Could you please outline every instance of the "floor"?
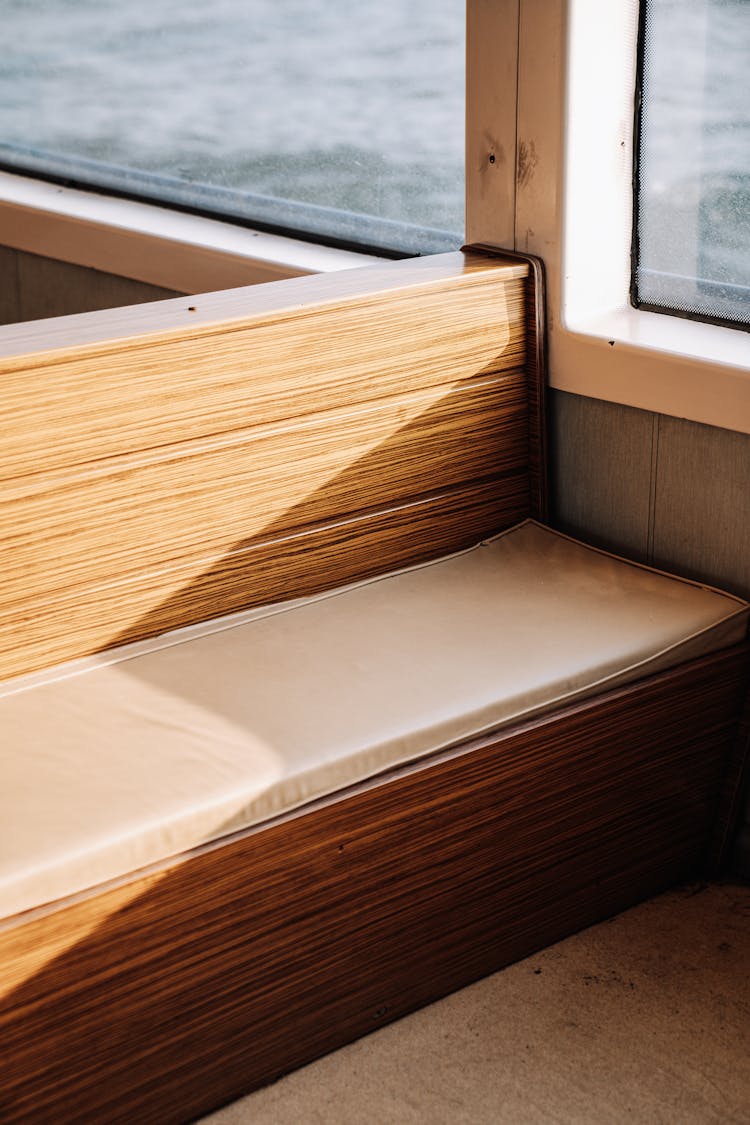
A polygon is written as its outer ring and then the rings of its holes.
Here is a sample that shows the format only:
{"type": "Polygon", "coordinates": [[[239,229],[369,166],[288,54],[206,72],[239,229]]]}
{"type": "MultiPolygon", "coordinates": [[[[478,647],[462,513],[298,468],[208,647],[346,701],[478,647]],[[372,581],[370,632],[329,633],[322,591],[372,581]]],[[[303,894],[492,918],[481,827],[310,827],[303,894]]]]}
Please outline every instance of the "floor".
{"type": "Polygon", "coordinates": [[[750,1124],[750,885],[694,885],[670,892],[571,938],[365,1038],[204,1119],[203,1125],[494,1125],[661,1123],[667,1125],[750,1124]]]}

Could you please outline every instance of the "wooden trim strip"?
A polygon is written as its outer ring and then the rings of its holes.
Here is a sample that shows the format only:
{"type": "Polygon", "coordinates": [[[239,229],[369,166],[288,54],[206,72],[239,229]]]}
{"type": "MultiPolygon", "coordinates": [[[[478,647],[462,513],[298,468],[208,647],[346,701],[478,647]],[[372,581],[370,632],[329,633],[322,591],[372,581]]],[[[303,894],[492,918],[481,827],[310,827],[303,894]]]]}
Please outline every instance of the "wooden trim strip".
{"type": "Polygon", "coordinates": [[[520,0],[466,0],[466,122],[465,171],[466,239],[470,244],[491,241],[501,245],[514,245],[516,182],[516,129],[520,0]]]}
{"type": "Polygon", "coordinates": [[[548,380],[546,290],[543,260],[532,255],[518,253],[518,258],[529,263],[529,274],[527,279],[526,318],[527,343],[526,364],[529,401],[530,483],[532,515],[541,521],[548,521],[550,512],[547,415],[546,406],[546,391],[548,380]]]}
{"type": "Polygon", "coordinates": [[[471,249],[493,253],[512,261],[525,262],[529,268],[526,283],[525,315],[526,323],[526,366],[528,385],[529,417],[529,457],[531,480],[531,515],[542,522],[549,520],[549,465],[546,393],[548,373],[547,308],[545,270],[542,259],[532,254],[498,248],[488,244],[478,244],[471,249]]]}
{"type": "MultiPolygon", "coordinates": [[[[149,347],[242,331],[254,323],[277,319],[295,319],[321,307],[381,300],[401,290],[476,284],[481,288],[488,282],[523,280],[528,270],[522,265],[483,253],[456,252],[307,276],[241,288],[201,294],[191,300],[183,298],[132,307],[81,314],[37,322],[4,326],[0,331],[0,356],[3,370],[16,370],[96,355],[102,357],[139,345],[149,347]]],[[[503,312],[501,304],[496,311],[499,322],[503,312]]]]}

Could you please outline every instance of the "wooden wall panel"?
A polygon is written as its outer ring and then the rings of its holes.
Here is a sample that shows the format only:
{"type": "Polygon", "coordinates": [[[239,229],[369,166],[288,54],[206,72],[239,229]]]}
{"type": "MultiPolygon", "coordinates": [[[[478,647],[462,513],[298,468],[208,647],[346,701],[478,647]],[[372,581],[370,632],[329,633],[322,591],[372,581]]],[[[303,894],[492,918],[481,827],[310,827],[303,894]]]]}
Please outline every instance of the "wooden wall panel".
{"type": "MultiPolygon", "coordinates": [[[[501,265],[488,256],[454,254],[455,272],[445,280],[424,284],[405,273],[402,287],[359,297],[253,315],[252,308],[273,285],[254,286],[246,290],[247,316],[214,325],[78,348],[0,360],[0,413],[7,422],[0,436],[0,478],[85,463],[111,456],[283,419],[519,368],[525,357],[525,336],[522,315],[526,267],[501,265]]],[[[313,303],[318,277],[296,279],[296,295],[307,285],[313,303]]],[[[370,269],[348,271],[360,284],[370,269]]]]}
{"type": "Polygon", "coordinates": [[[0,245],[0,325],[13,323],[21,319],[18,288],[18,252],[8,247],[0,245]]]}
{"type": "Polygon", "coordinates": [[[179,295],[173,290],[165,289],[105,272],[6,247],[0,245],[0,325],[118,307],[173,298],[179,295]]]}
{"type": "Polygon", "coordinates": [[[526,265],[503,265],[487,255],[448,255],[457,268],[434,285],[422,282],[329,305],[288,309],[165,338],[162,334],[127,344],[6,361],[0,391],[10,421],[0,440],[0,677],[4,678],[236,609],[305,594],[462,547],[523,517],[530,509],[529,379],[524,364],[527,332],[523,299],[526,265]]]}
{"type": "Polygon", "coordinates": [[[33,320],[169,299],[179,295],[173,290],[162,288],[94,269],[18,250],[19,320],[33,320]]]}
{"type": "Polygon", "coordinates": [[[217,558],[243,541],[257,541],[324,521],[385,507],[491,475],[524,472],[529,460],[523,429],[526,397],[523,372],[408,396],[395,396],[361,409],[314,413],[285,426],[260,426],[232,433],[222,441],[200,440],[110,459],[91,465],[74,475],[68,470],[41,473],[0,484],[0,569],[3,574],[2,602],[9,605],[71,587],[95,588],[116,575],[123,579],[179,561],[187,565],[217,558]]]}

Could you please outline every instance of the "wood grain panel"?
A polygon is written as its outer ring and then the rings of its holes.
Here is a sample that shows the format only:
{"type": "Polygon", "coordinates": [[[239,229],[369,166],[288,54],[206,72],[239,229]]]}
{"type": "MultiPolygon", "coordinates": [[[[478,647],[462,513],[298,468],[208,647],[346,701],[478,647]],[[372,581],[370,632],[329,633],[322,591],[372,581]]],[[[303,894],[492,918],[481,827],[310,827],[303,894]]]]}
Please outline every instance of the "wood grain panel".
{"type": "Polygon", "coordinates": [[[334,521],[275,537],[243,541],[208,564],[179,565],[109,582],[94,589],[81,586],[37,597],[0,610],[0,678],[15,676],[78,656],[248,607],[305,595],[460,549],[521,520],[528,511],[528,475],[525,470],[502,478],[489,478],[392,508],[334,521]]]}
{"type": "Polygon", "coordinates": [[[3,574],[2,605],[9,607],[73,587],[94,588],[113,578],[126,578],[167,566],[200,564],[248,542],[349,515],[385,507],[491,475],[515,474],[528,468],[525,376],[521,373],[393,397],[358,408],[310,414],[291,423],[236,431],[220,440],[199,440],[101,461],[76,474],[60,470],[0,483],[0,569],[3,574]]]}
{"type": "MultiPolygon", "coordinates": [[[[252,314],[253,301],[263,304],[256,291],[294,285],[293,281],[250,287],[247,292],[248,314],[218,324],[94,346],[0,361],[0,413],[6,421],[0,438],[0,478],[80,464],[112,456],[329,409],[517,368],[524,360],[523,290],[526,266],[499,264],[489,256],[454,254],[437,280],[419,284],[420,272],[397,270],[403,263],[390,263],[403,285],[378,292],[378,279],[388,274],[384,266],[346,272],[373,276],[373,293],[318,305],[282,307],[278,312],[252,314]]],[[[310,289],[310,302],[321,282],[315,278],[293,279],[310,289]]]]}
{"type": "MultiPolygon", "coordinates": [[[[486,256],[465,252],[427,256],[399,261],[382,261],[365,269],[360,258],[357,268],[343,269],[233,289],[201,293],[187,300],[183,298],[161,302],[5,327],[0,334],[0,355],[5,369],[28,368],[30,358],[59,358],[66,350],[71,357],[86,350],[91,354],[103,355],[133,343],[159,338],[161,343],[190,336],[197,338],[220,325],[225,329],[231,321],[236,327],[260,318],[271,319],[302,308],[353,302],[412,286],[433,286],[451,282],[487,268],[486,256]]],[[[494,254],[493,266],[503,266],[505,279],[526,277],[525,267],[494,254]]]]}
{"type": "Polygon", "coordinates": [[[0,1113],[4,1122],[134,1121],[166,1125],[190,1119],[477,978],[698,871],[711,834],[747,677],[749,648],[742,646],[440,754],[200,853],[181,864],[0,933],[6,992],[0,1004],[0,1042],[4,1069],[0,1113]]]}
{"type": "Polygon", "coordinates": [[[354,271],[357,283],[303,278],[312,303],[287,305],[277,293],[290,283],[253,287],[247,315],[214,325],[1,362],[0,401],[9,421],[0,437],[0,677],[16,675],[233,610],[308,593],[436,555],[508,526],[529,512],[529,378],[525,367],[527,263],[504,264],[485,253],[440,256],[429,268],[401,263],[354,271]],[[413,502],[418,502],[415,528],[409,528],[413,502]]]}

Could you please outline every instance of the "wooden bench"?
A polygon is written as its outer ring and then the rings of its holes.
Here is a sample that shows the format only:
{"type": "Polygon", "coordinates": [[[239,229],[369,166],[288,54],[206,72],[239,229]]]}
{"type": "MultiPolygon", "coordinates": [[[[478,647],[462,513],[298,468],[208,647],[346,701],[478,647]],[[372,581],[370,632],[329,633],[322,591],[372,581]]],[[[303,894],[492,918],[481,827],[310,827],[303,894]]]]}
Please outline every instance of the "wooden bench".
{"type": "MultiPolygon", "coordinates": [[[[392,690],[369,700],[403,750],[400,759],[361,754],[356,769],[328,785],[276,797],[273,751],[282,737],[268,732],[257,752],[267,768],[251,815],[245,790],[238,799],[244,816],[185,829],[157,823],[157,850],[131,851],[132,863],[30,871],[0,926],[1,1117],[5,1121],[186,1121],[480,976],[716,862],[730,821],[747,737],[741,722],[749,671],[745,608],[737,601],[609,558],[526,522],[546,515],[541,276],[536,262],[471,251],[128,310],[113,316],[108,340],[88,317],[66,318],[52,329],[54,348],[33,353],[26,325],[7,335],[0,382],[5,429],[0,457],[3,497],[0,728],[17,785],[28,794],[67,738],[77,766],[43,802],[46,831],[85,821],[85,788],[112,745],[158,754],[169,744],[176,793],[200,743],[236,748],[248,725],[221,702],[222,660],[235,642],[254,684],[273,678],[279,715],[289,706],[300,731],[337,720],[334,704],[299,704],[292,653],[299,651],[300,673],[329,654],[342,695],[337,730],[357,732],[372,666],[391,675],[392,690]],[[523,589],[523,558],[512,579],[505,557],[523,538],[547,558],[538,580],[555,608],[554,575],[577,574],[576,614],[592,605],[593,633],[576,632],[544,608],[524,644],[524,667],[544,670],[544,641],[586,656],[540,706],[482,712],[502,646],[476,603],[507,573],[507,590],[523,589]],[[397,655],[410,643],[420,668],[442,636],[441,664],[414,683],[436,682],[447,707],[440,721],[406,691],[396,708],[397,655]],[[637,606],[650,621],[678,589],[685,634],[655,633],[646,650],[625,626],[637,606]],[[477,669],[467,672],[474,634],[457,638],[463,605],[448,598],[452,582],[477,620],[477,669]],[[587,650],[608,630],[628,675],[587,650]],[[187,686],[179,665],[200,649],[199,678],[187,686]],[[429,585],[428,610],[405,621],[429,585]],[[434,605],[452,608],[429,634],[434,605]],[[359,652],[371,662],[348,681],[359,652]],[[376,636],[386,606],[395,619],[376,636]],[[123,706],[139,712],[127,727],[123,706]]],[[[509,630],[524,620],[521,594],[493,611],[509,630]]],[[[33,818],[18,817],[15,840],[0,837],[7,856],[25,831],[35,844],[33,818]]],[[[91,809],[101,818],[101,790],[92,786],[91,809]]]]}

